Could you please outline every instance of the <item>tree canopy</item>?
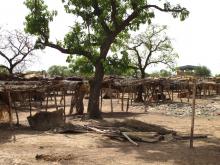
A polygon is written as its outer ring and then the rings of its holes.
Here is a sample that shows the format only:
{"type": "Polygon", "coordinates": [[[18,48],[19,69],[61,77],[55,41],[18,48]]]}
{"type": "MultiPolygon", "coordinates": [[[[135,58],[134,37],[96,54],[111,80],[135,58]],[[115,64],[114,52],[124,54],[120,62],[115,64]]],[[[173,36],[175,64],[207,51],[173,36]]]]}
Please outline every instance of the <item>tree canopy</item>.
{"type": "Polygon", "coordinates": [[[172,72],[164,69],[159,70],[161,71],[156,71],[151,73],[150,76],[155,77],[168,77],[172,75],[172,72]]]}
{"type": "Polygon", "coordinates": [[[63,77],[67,77],[71,76],[71,73],[68,67],[66,66],[54,65],[50,67],[47,72],[48,73],[50,77],[55,77],[59,76],[63,77]]]}
{"type": "Polygon", "coordinates": [[[72,56],[68,56],[67,61],[69,64],[69,68],[72,74],[73,72],[73,75],[80,76],[90,77],[91,76],[94,74],[94,67],[90,61],[85,57],[79,57],[75,58],[72,56]]]}
{"type": "MultiPolygon", "coordinates": [[[[113,56],[108,56],[106,62],[103,63],[104,68],[106,76],[107,75],[113,75],[126,76],[130,76],[134,75],[134,67],[126,52],[121,52],[122,57],[120,59],[119,56],[116,54],[111,55],[113,56]]],[[[73,58],[73,56],[69,56],[67,59],[67,62],[69,62],[69,68],[72,74],[79,76],[84,76],[89,77],[93,75],[94,75],[94,67],[90,61],[86,58],[85,57],[81,57],[73,58]]]]}
{"type": "Polygon", "coordinates": [[[204,66],[198,66],[194,69],[196,70],[194,71],[196,76],[207,77],[211,76],[211,71],[208,67],[204,66]]]}
{"type": "Polygon", "coordinates": [[[47,6],[43,0],[26,0],[25,5],[29,8],[30,12],[26,17],[26,31],[39,37],[38,40],[38,46],[42,47],[47,46],[55,48],[64,53],[82,55],[87,57],[92,61],[105,58],[107,55],[108,49],[114,41],[115,45],[120,44],[120,39],[123,39],[128,30],[138,30],[140,23],[150,22],[154,15],[155,9],[164,12],[171,12],[174,18],[179,16],[182,21],[188,16],[189,12],[184,8],[179,5],[173,6],[168,2],[164,2],[158,1],[157,4],[150,4],[145,0],[130,0],[126,1],[118,0],[112,0],[108,1],[100,0],[87,0],[83,1],[79,0],[62,0],[66,12],[75,16],[78,18],[73,23],[71,30],[66,35],[63,41],[57,41],[57,43],[53,43],[49,41],[50,35],[49,24],[58,13],[55,11],[49,11],[47,6]],[[102,51],[103,46],[107,48],[102,51]]]}
{"type": "Polygon", "coordinates": [[[30,12],[26,17],[25,31],[38,36],[38,40],[36,46],[40,48],[43,48],[47,46],[57,49],[63,53],[82,56],[86,57],[95,67],[94,79],[90,81],[90,94],[88,108],[89,116],[92,118],[102,117],[99,108],[99,98],[101,85],[104,75],[104,68],[103,64],[106,60],[109,50],[116,51],[118,47],[120,47],[123,42],[123,40],[129,37],[129,30],[138,30],[140,25],[140,24],[148,22],[149,24],[155,15],[155,11],[167,12],[172,14],[174,18],[179,17],[181,21],[187,17],[189,13],[187,9],[178,5],[171,5],[171,3],[167,1],[159,0],[151,4],[146,0],[82,0],[62,0],[66,13],[73,15],[74,20],[69,32],[66,35],[62,41],[58,41],[55,43],[50,40],[50,34],[49,23],[52,22],[57,13],[56,11],[49,11],[47,6],[43,0],[26,0],[25,3],[30,12]]]}
{"type": "Polygon", "coordinates": [[[130,41],[127,46],[126,46],[130,53],[132,57],[132,61],[134,62],[134,66],[140,71],[142,79],[143,78],[145,77],[145,71],[147,67],[151,65],[164,64],[173,69],[176,61],[176,58],[178,58],[178,54],[175,52],[173,47],[172,46],[171,41],[167,35],[166,34],[167,26],[149,25],[144,33],[139,34],[136,36],[132,37],[130,41]]]}

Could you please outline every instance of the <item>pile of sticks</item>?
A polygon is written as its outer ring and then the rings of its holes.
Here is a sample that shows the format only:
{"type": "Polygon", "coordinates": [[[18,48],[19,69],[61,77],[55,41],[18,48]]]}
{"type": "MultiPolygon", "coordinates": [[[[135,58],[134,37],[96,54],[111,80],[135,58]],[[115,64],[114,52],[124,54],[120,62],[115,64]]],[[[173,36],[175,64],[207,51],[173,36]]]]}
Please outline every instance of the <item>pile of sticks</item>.
{"type": "MultiPolygon", "coordinates": [[[[186,140],[190,139],[190,135],[186,134],[178,134],[174,131],[171,132],[166,134],[162,134],[159,132],[151,132],[143,131],[145,132],[139,131],[133,131],[128,128],[124,127],[120,127],[93,125],[82,125],[84,126],[78,125],[72,125],[70,124],[66,127],[65,127],[54,130],[55,133],[67,134],[84,133],[95,133],[100,134],[103,136],[108,137],[111,139],[122,141],[128,141],[132,144],[136,146],[140,146],[138,142],[152,143],[156,143],[162,141],[169,141],[182,140],[186,140]]],[[[198,134],[193,137],[195,139],[207,138],[209,136],[205,135],[198,134]]]]}

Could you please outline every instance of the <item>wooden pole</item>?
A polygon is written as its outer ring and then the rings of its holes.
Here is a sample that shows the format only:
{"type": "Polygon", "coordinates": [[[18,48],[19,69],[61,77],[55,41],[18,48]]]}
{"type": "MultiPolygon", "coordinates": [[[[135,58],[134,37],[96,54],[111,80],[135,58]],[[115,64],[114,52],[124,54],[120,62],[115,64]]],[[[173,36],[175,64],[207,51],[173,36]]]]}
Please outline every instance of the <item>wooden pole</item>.
{"type": "Polygon", "coordinates": [[[187,83],[188,88],[187,86],[188,90],[187,102],[189,102],[190,92],[190,87],[189,80],[187,81],[188,85],[187,83]]]}
{"type": "Polygon", "coordinates": [[[148,90],[146,93],[146,86],[144,86],[144,111],[147,112],[147,100],[146,102],[147,97],[148,93],[147,95],[148,90]]]}
{"type": "Polygon", "coordinates": [[[64,123],[66,120],[66,111],[65,113],[66,109],[66,90],[63,90],[63,97],[64,101],[63,99],[64,103],[64,108],[63,112],[64,118],[64,123]]]}
{"type": "Polygon", "coordinates": [[[130,105],[134,104],[133,103],[134,95],[133,91],[134,91],[132,87],[131,96],[131,101],[130,105]]]}
{"type": "Polygon", "coordinates": [[[130,93],[128,93],[127,103],[126,112],[128,112],[129,106],[129,101],[130,93]]]}
{"type": "Polygon", "coordinates": [[[124,93],[125,89],[124,88],[126,87],[123,87],[122,92],[121,105],[121,111],[124,111],[124,93]]]}
{"type": "Polygon", "coordinates": [[[31,103],[32,99],[30,91],[28,94],[29,96],[29,106],[30,116],[32,116],[32,104],[31,103]]]}
{"type": "Polygon", "coordinates": [[[173,88],[171,92],[172,96],[172,103],[173,101],[174,97],[173,93],[174,95],[173,88]]]}
{"type": "Polygon", "coordinates": [[[54,90],[54,98],[56,109],[57,110],[58,110],[57,97],[56,98],[57,94],[54,90]]]}
{"type": "Polygon", "coordinates": [[[48,105],[48,101],[49,97],[48,99],[49,95],[49,93],[48,91],[46,98],[46,105],[45,109],[47,113],[48,105]]]}
{"type": "Polygon", "coordinates": [[[113,97],[112,93],[111,84],[109,86],[110,93],[110,97],[111,107],[111,112],[113,112],[113,102],[112,97],[113,97]]]}
{"type": "Polygon", "coordinates": [[[10,125],[11,129],[13,127],[13,123],[12,110],[12,104],[11,95],[9,90],[7,90],[8,101],[9,111],[9,115],[10,125]]]}
{"type": "Polygon", "coordinates": [[[16,108],[16,104],[14,102],[14,107],[13,105],[16,115],[17,122],[16,125],[19,125],[19,121],[18,110],[16,108]]]}
{"type": "Polygon", "coordinates": [[[191,124],[191,128],[190,143],[190,148],[193,148],[193,143],[194,129],[195,114],[195,107],[196,93],[196,81],[194,78],[193,83],[193,96],[192,109],[192,113],[191,124]]]}
{"type": "Polygon", "coordinates": [[[100,106],[100,110],[102,113],[103,100],[103,95],[102,97],[103,89],[101,89],[100,92],[100,103],[101,101],[100,106]]]}

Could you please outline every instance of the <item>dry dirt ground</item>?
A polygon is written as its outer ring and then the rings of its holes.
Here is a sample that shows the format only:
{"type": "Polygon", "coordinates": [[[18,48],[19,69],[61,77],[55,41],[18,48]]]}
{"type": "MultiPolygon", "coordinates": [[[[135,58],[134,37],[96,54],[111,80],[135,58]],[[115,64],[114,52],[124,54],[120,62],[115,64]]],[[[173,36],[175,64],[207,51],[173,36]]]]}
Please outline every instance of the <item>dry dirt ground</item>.
{"type": "MultiPolygon", "coordinates": [[[[34,131],[27,127],[27,122],[26,118],[29,112],[20,112],[19,115],[23,125],[18,128],[16,127],[12,130],[3,124],[0,124],[0,165],[15,164],[19,165],[40,164],[67,164],[94,165],[126,165],[169,165],[175,164],[182,165],[209,165],[220,164],[220,116],[204,116],[196,117],[195,126],[195,133],[204,134],[209,134],[208,139],[194,140],[195,149],[189,149],[189,141],[178,141],[151,143],[139,143],[138,147],[128,142],[124,142],[113,140],[96,133],[72,134],[55,134],[48,131],[44,132],[34,131]],[[41,154],[45,154],[53,156],[52,158],[48,158],[45,160],[38,160],[34,157],[41,154]]],[[[120,111],[120,105],[117,100],[113,100],[114,104],[114,113],[110,113],[110,100],[104,100],[103,112],[105,112],[104,116],[104,120],[110,121],[114,120],[135,119],[148,123],[155,124],[174,130],[181,133],[189,133],[191,121],[189,116],[181,116],[181,117],[164,114],[162,112],[155,109],[146,113],[142,106],[134,106],[130,108],[128,113],[120,111]]],[[[220,97],[196,100],[198,104],[211,104],[220,105],[220,97]]],[[[87,123],[92,121],[82,121],[69,117],[68,121],[73,123],[82,124],[87,123]]]]}

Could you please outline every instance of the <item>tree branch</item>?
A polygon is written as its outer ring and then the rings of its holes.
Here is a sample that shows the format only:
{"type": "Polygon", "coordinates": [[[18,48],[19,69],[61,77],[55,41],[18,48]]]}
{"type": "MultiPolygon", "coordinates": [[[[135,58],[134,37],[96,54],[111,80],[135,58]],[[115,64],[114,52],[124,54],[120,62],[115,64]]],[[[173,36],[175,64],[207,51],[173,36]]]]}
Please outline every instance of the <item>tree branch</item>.
{"type": "Polygon", "coordinates": [[[185,9],[184,8],[178,9],[173,8],[173,9],[168,8],[164,9],[166,8],[162,8],[156,5],[146,5],[141,8],[145,9],[154,8],[160,11],[165,12],[174,12],[179,13],[184,11],[185,9]]]}
{"type": "Polygon", "coordinates": [[[161,44],[169,40],[167,39],[169,38],[165,37],[164,40],[160,40],[152,51],[153,52],[157,51],[161,44]]]}
{"type": "Polygon", "coordinates": [[[108,26],[106,22],[105,22],[103,18],[101,18],[102,12],[102,11],[99,6],[98,3],[98,1],[97,0],[93,0],[93,3],[94,13],[97,17],[98,15],[98,19],[102,27],[105,32],[105,33],[110,34],[111,32],[111,31],[108,26]]]}
{"type": "Polygon", "coordinates": [[[142,11],[147,9],[154,8],[160,11],[165,12],[174,12],[178,13],[182,12],[186,10],[185,8],[181,8],[179,9],[175,8],[169,9],[171,8],[162,8],[156,5],[147,5],[149,4],[142,6],[138,8],[135,9],[137,10],[133,10],[133,11],[118,27],[120,28],[118,28],[113,32],[116,34],[118,34],[128,26],[129,26],[129,25],[131,22],[132,21],[139,16],[140,12],[142,12],[142,11]]]}
{"type": "Polygon", "coordinates": [[[171,68],[173,67],[169,64],[170,63],[162,60],[157,60],[155,61],[149,62],[148,65],[161,63],[166,65],[170,68],[171,68]]]}
{"type": "Polygon", "coordinates": [[[117,12],[116,5],[116,1],[115,0],[111,0],[111,6],[112,10],[111,15],[111,19],[113,23],[113,24],[115,27],[116,30],[118,28],[117,17],[116,19],[117,12]]]}
{"type": "Polygon", "coordinates": [[[137,49],[137,47],[139,47],[142,43],[139,44],[131,48],[129,47],[127,47],[128,49],[134,51],[136,54],[138,61],[138,66],[140,70],[144,69],[142,66],[141,60],[142,61],[139,53],[137,49]]]}
{"type": "Polygon", "coordinates": [[[72,49],[70,50],[62,47],[56,44],[54,44],[50,42],[45,43],[39,42],[42,44],[49,47],[56,49],[65,54],[71,54],[82,55],[86,57],[91,60],[92,59],[92,55],[91,52],[86,51],[78,49],[72,49]]]}
{"type": "Polygon", "coordinates": [[[1,50],[0,52],[0,56],[1,56],[7,60],[7,61],[11,61],[10,60],[1,50]]]}

